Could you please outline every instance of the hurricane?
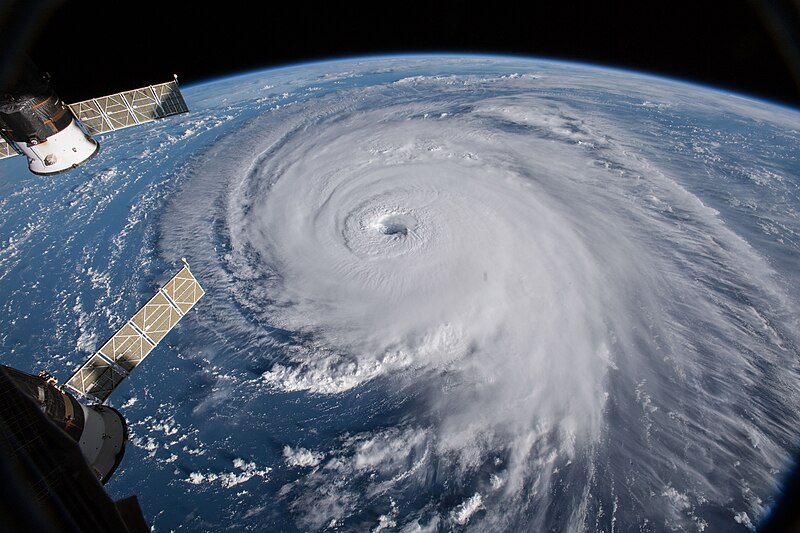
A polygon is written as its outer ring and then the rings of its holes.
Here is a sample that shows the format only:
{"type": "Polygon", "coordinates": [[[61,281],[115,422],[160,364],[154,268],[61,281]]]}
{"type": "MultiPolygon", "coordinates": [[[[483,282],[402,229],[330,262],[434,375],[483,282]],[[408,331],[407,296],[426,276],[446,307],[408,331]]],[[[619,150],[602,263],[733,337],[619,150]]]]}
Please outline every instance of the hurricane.
{"type": "MultiPolygon", "coordinates": [[[[325,503],[325,513],[305,515],[304,525],[327,526],[330,509],[356,507],[371,495],[425,491],[436,485],[436,476],[457,480],[465,494],[461,510],[436,515],[439,521],[465,522],[479,508],[485,514],[483,527],[518,527],[531,516],[536,530],[563,520],[571,530],[592,526],[587,517],[600,512],[625,514],[629,503],[661,492],[663,516],[747,495],[739,479],[755,484],[783,460],[780,441],[789,437],[770,424],[770,415],[792,392],[765,386],[753,374],[753,356],[768,367],[794,339],[771,315],[790,317],[793,309],[769,264],[708,207],[608,120],[588,120],[578,111],[526,90],[536,79],[503,80],[501,94],[484,94],[494,81],[431,77],[397,81],[382,91],[354,90],[308,103],[276,119],[260,118],[216,148],[242,157],[210,156],[192,176],[190,189],[200,185],[203,218],[214,212],[217,231],[186,242],[195,255],[215,257],[213,285],[223,284],[241,311],[230,335],[248,335],[249,328],[274,328],[287,333],[263,379],[271,389],[336,395],[374,381],[391,390],[418,390],[418,397],[402,422],[375,435],[363,435],[336,452],[339,460],[298,481],[289,496],[293,504],[325,503]],[[738,448],[757,443],[764,460],[744,473],[733,469],[721,478],[704,475],[718,464],[734,464],[738,448]],[[368,465],[378,470],[365,489],[334,489],[324,475],[329,468],[340,475],[363,477],[368,465]],[[738,397],[752,392],[765,400],[744,420],[738,397]],[[677,461],[698,475],[688,478],[673,470],[677,461]],[[628,431],[639,439],[615,446],[628,431]],[[665,439],[683,443],[679,450],[665,446],[665,439]],[[724,354],[721,364],[709,364],[717,354],[724,354]],[[636,413],[622,424],[620,413],[636,413]]],[[[441,504],[434,499],[421,507],[430,513],[441,504]]]]}
{"type": "MultiPolygon", "coordinates": [[[[473,65],[451,69],[447,60],[426,72],[380,69],[365,77],[362,64],[313,77],[294,92],[280,93],[266,73],[246,89],[259,96],[257,112],[241,112],[254,101],[213,94],[218,116],[236,125],[210,128],[206,143],[183,161],[153,223],[156,255],[171,261],[185,256],[206,289],[194,343],[213,385],[189,400],[194,418],[219,419],[232,402],[257,411],[260,422],[297,403],[296,430],[259,430],[242,416],[227,425],[247,430],[247,456],[230,437],[200,429],[235,458],[229,473],[204,471],[177,454],[178,487],[242,488],[247,480],[273,481],[270,491],[249,487],[249,517],[281,507],[300,530],[517,531],[701,530],[753,526],[772,502],[800,429],[798,386],[798,279],[789,266],[798,253],[796,124],[784,116],[774,154],[749,167],[727,157],[775,143],[714,122],[718,112],[763,125],[767,111],[733,97],[720,102],[710,92],[625,73],[512,61],[488,74],[473,65]],[[753,206],[746,197],[756,182],[766,195],[753,206]],[[709,118],[685,120],[693,112],[709,118]]],[[[151,430],[133,425],[144,448],[151,430]]]]}

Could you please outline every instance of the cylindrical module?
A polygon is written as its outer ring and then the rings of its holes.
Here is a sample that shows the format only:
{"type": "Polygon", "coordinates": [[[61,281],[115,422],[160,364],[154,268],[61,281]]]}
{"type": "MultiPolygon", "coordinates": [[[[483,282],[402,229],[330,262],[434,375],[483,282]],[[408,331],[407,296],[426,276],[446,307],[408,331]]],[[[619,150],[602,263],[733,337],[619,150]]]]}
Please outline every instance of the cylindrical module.
{"type": "Polygon", "coordinates": [[[88,405],[78,404],[83,411],[84,419],[84,426],[78,441],[79,446],[87,462],[104,485],[117,468],[123,458],[125,446],[128,439],[127,425],[125,419],[116,409],[102,405],[88,405]]]}
{"type": "Polygon", "coordinates": [[[102,483],[106,483],[114,473],[123,458],[128,436],[127,424],[124,418],[117,410],[105,405],[84,405],[71,396],[54,385],[53,381],[41,376],[36,376],[2,365],[17,388],[35,401],[43,413],[58,427],[77,443],[88,465],[102,483]]]}
{"type": "Polygon", "coordinates": [[[50,87],[48,78],[38,75],[34,67],[29,67],[12,87],[0,95],[0,133],[6,141],[27,157],[30,170],[38,175],[49,175],[72,169],[89,160],[98,152],[99,145],[85,130],[69,109],[50,87]]]}

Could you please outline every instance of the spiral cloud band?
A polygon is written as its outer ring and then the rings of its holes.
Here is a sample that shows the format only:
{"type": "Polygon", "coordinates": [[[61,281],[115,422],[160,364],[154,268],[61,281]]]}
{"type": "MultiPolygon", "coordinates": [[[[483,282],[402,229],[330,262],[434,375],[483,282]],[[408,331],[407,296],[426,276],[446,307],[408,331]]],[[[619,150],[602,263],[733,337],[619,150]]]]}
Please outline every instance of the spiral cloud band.
{"type": "MultiPolygon", "coordinates": [[[[310,465],[280,491],[302,528],[321,528],[337,523],[359,528],[372,512],[386,525],[451,529],[460,527],[601,530],[614,525],[701,530],[721,512],[734,526],[761,514],[776,471],[785,467],[788,440],[797,427],[796,308],[780,267],[755,248],[716,203],[724,186],[719,175],[694,176],[703,166],[697,155],[710,146],[667,136],[670,105],[682,112],[713,103],[682,101],[669,85],[646,89],[635,79],[618,92],[629,100],[611,105],[612,89],[597,87],[582,77],[542,73],[533,67],[505,75],[396,76],[373,83],[362,82],[262,110],[222,137],[192,164],[163,220],[162,249],[185,254],[210,289],[207,298],[220,320],[219,335],[268,362],[259,372],[257,394],[353,395],[365,391],[391,398],[409,398],[388,422],[354,430],[313,450],[314,462],[288,461],[289,465],[310,465]]],[[[222,354],[217,362],[236,366],[234,354],[222,354]]]]}

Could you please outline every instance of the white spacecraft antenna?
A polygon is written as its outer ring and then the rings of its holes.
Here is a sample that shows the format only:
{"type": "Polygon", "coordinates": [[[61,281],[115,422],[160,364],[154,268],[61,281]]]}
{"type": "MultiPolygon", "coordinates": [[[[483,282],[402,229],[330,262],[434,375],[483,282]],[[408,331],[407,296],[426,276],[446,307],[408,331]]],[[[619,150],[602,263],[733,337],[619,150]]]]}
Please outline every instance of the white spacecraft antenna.
{"type": "Polygon", "coordinates": [[[68,388],[91,401],[103,404],[117,386],[128,376],[196,303],[204,295],[204,291],[190,271],[184,258],[184,267],[174,276],[142,307],[94,354],[64,383],[68,388]]]}

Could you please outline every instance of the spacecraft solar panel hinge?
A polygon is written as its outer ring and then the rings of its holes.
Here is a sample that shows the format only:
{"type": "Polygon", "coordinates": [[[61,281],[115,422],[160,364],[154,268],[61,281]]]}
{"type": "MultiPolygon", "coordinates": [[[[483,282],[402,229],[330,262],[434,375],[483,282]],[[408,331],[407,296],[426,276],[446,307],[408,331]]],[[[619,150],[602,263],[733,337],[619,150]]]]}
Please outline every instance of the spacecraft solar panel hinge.
{"type": "Polygon", "coordinates": [[[94,354],[66,382],[67,387],[92,401],[103,403],[114,390],[142,361],[196,303],[204,295],[204,291],[186,265],[174,276],[146,303],[94,354]]]}
{"type": "Polygon", "coordinates": [[[176,80],[79,102],[69,105],[72,112],[88,129],[92,135],[104,133],[156,120],[189,111],[176,80]]]}

